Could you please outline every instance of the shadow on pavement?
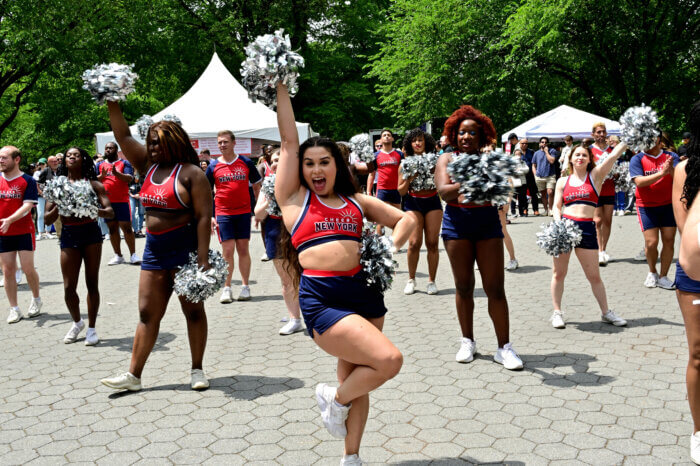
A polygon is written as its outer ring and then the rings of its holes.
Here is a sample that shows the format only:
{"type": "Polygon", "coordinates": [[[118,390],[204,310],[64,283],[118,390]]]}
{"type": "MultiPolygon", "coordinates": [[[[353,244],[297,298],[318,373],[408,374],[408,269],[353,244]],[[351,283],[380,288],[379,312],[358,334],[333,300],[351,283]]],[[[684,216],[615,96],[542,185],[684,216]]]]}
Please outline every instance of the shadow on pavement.
{"type": "Polygon", "coordinates": [[[265,301],[279,301],[283,300],[283,296],[278,294],[274,295],[270,295],[254,296],[253,295],[250,301],[256,302],[265,301]]]}
{"type": "MultiPolygon", "coordinates": [[[[131,352],[133,343],[133,336],[128,337],[107,339],[100,339],[99,346],[110,346],[115,347],[118,351],[131,352]]],[[[152,352],[169,350],[168,344],[176,339],[176,335],[168,332],[160,332],[152,352]]]]}
{"type": "Polygon", "coordinates": [[[566,324],[574,327],[578,330],[602,334],[615,334],[624,332],[626,328],[647,327],[657,325],[667,325],[684,327],[682,323],[669,321],[665,319],[661,318],[645,317],[647,318],[632,319],[628,319],[628,323],[626,327],[619,327],[599,321],[579,322],[567,322],[566,324]]]}
{"type": "Polygon", "coordinates": [[[65,325],[70,322],[72,322],[70,315],[67,310],[61,314],[52,314],[42,313],[35,317],[31,318],[27,317],[25,313],[23,319],[29,322],[33,322],[38,327],[42,327],[47,326],[50,322],[54,322],[48,327],[54,327],[60,325],[65,325]]]}
{"type": "MultiPolygon", "coordinates": [[[[440,289],[438,293],[440,295],[453,295],[457,294],[455,288],[450,288],[446,289],[440,289]]],[[[483,289],[481,288],[476,288],[475,286],[474,293],[474,297],[486,297],[486,295],[483,289]]]]}
{"type": "Polygon", "coordinates": [[[568,388],[576,386],[598,386],[608,384],[615,380],[615,377],[600,375],[588,369],[590,364],[598,359],[590,354],[560,352],[541,355],[529,355],[519,354],[524,364],[524,371],[533,373],[541,377],[544,384],[563,388],[568,388]],[[548,372],[547,369],[556,369],[562,367],[570,367],[575,371],[572,373],[563,374],[548,372]]]}
{"type": "Polygon", "coordinates": [[[549,270],[552,268],[547,266],[533,265],[526,265],[524,266],[520,266],[515,270],[508,272],[509,273],[520,274],[524,274],[536,272],[544,270],[549,270]]]}
{"type": "Polygon", "coordinates": [[[426,460],[413,460],[390,463],[394,465],[409,466],[437,465],[441,466],[470,464],[487,466],[492,465],[515,466],[525,466],[526,463],[519,461],[489,462],[482,462],[472,458],[466,457],[461,457],[457,458],[441,458],[426,460]]]}

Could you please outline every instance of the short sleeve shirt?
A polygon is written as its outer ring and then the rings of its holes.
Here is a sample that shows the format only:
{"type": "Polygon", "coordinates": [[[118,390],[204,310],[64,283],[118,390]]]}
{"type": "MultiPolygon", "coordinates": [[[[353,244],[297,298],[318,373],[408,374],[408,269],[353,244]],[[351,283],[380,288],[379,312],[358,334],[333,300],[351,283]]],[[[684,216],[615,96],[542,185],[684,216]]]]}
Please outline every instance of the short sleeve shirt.
{"type": "MultiPolygon", "coordinates": [[[[539,150],[534,153],[532,160],[532,164],[536,165],[536,176],[542,178],[548,177],[555,174],[554,164],[550,163],[544,151],[539,150]]],[[[556,158],[556,152],[553,148],[549,150],[550,155],[556,158]]]]}
{"type": "Polygon", "coordinates": [[[251,197],[249,187],[253,184],[260,182],[262,178],[253,161],[246,157],[238,155],[234,160],[228,163],[219,158],[212,161],[205,172],[210,183],[215,189],[215,216],[246,214],[251,212],[251,197]]]}
{"type": "Polygon", "coordinates": [[[133,175],[134,171],[132,165],[126,160],[120,159],[114,162],[103,161],[99,163],[96,168],[98,174],[104,171],[106,175],[105,179],[102,181],[108,197],[111,203],[129,203],[129,183],[117,179],[113,172],[114,168],[124,174],[133,175]]]}
{"type": "MultiPolygon", "coordinates": [[[[12,179],[7,179],[3,173],[0,179],[0,218],[6,218],[12,215],[26,202],[33,203],[37,203],[38,197],[37,183],[32,177],[23,173],[12,179]]],[[[11,225],[6,233],[0,233],[0,236],[10,236],[28,234],[34,232],[34,226],[31,215],[31,210],[26,215],[15,222],[11,225]]]]}
{"type": "Polygon", "coordinates": [[[375,152],[375,158],[377,165],[377,189],[388,190],[396,190],[398,187],[399,171],[400,163],[404,156],[401,151],[395,149],[388,153],[382,150],[375,152]]]}
{"type": "MultiPolygon", "coordinates": [[[[649,186],[641,187],[637,187],[635,192],[637,205],[641,207],[654,207],[668,205],[672,203],[672,193],[673,179],[671,174],[668,174],[649,186]]],[[[642,152],[635,155],[630,162],[629,172],[632,179],[636,177],[652,175],[661,171],[664,163],[670,158],[674,167],[681,161],[676,153],[663,151],[656,156],[642,152]]]]}

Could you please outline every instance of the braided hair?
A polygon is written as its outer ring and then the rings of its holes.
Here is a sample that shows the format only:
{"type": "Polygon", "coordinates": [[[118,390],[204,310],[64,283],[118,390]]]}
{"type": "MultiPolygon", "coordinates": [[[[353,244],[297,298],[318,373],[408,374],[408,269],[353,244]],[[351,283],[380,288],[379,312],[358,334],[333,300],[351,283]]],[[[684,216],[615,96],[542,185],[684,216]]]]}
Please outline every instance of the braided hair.
{"type": "Polygon", "coordinates": [[[685,201],[687,209],[689,209],[698,193],[700,189],[700,101],[696,101],[693,105],[691,109],[688,122],[688,126],[691,136],[687,149],[688,160],[685,168],[687,176],[683,188],[681,199],[685,201]]]}

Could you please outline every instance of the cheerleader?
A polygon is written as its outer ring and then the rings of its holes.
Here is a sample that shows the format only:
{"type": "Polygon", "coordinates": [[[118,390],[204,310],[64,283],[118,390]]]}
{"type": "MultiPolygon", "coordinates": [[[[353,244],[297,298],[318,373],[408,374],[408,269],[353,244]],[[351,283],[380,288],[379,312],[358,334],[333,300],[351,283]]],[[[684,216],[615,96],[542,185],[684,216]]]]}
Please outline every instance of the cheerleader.
{"type": "Polygon", "coordinates": [[[362,464],[359,455],[360,443],[369,412],[369,393],[396,375],[402,366],[403,355],[382,332],[386,310],[382,295],[377,289],[369,287],[359,262],[363,218],[391,227],[394,244],[398,247],[405,243],[415,226],[415,221],[405,213],[375,198],[358,193],[338,146],[331,139],[314,137],[299,145],[291,101],[286,87],[280,84],[277,88],[277,113],[281,142],[281,155],[276,177],[275,195],[283,215],[284,235],[291,235],[291,241],[281,239],[282,257],[289,265],[288,269],[294,280],[299,282],[299,303],[309,334],[324,351],[338,358],[338,389],[322,382],[316,388],[316,396],[323,423],[333,436],[345,439],[345,453],[340,464],[362,464]]]}

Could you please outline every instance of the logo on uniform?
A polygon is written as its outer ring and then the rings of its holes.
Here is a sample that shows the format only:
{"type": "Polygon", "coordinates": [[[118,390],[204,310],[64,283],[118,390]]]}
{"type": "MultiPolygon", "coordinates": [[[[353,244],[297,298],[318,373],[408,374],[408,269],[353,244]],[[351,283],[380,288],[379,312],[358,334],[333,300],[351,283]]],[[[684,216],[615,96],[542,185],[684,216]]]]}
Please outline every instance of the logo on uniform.
{"type": "Polygon", "coordinates": [[[228,173],[221,175],[217,177],[218,181],[224,183],[224,182],[243,181],[247,179],[248,175],[247,171],[241,167],[235,167],[228,173]]]}
{"type": "Polygon", "coordinates": [[[19,186],[15,185],[4,191],[0,191],[0,199],[22,199],[23,195],[22,190],[19,186]]]}
{"type": "Polygon", "coordinates": [[[164,188],[159,188],[154,190],[153,194],[143,194],[141,195],[143,203],[151,205],[155,207],[159,207],[163,208],[167,207],[167,202],[164,198],[166,193],[164,188]]]}
{"type": "Polygon", "coordinates": [[[339,212],[339,216],[334,218],[330,217],[325,218],[324,221],[314,223],[315,232],[328,231],[358,233],[358,223],[356,219],[356,213],[349,209],[345,209],[339,212]]]}

